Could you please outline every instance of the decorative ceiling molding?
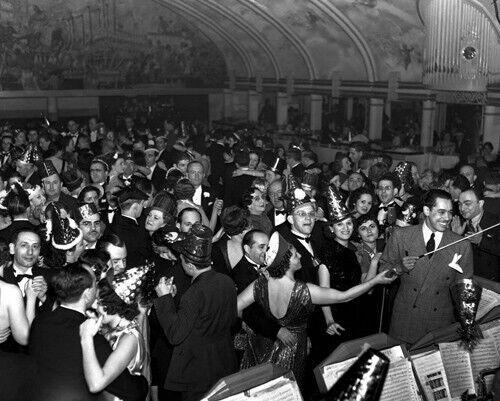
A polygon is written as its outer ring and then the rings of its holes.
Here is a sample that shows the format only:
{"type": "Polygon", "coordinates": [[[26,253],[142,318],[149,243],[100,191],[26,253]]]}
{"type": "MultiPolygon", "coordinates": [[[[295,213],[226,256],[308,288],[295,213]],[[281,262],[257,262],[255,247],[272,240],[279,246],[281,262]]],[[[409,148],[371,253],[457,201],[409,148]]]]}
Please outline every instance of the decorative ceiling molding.
{"type": "MultiPolygon", "coordinates": [[[[219,26],[214,22],[210,21],[206,16],[192,7],[180,1],[174,0],[152,0],[157,3],[174,10],[174,12],[179,11],[188,15],[201,23],[201,25],[205,25],[208,29],[215,33],[228,43],[228,44],[240,57],[248,77],[255,76],[255,71],[250,57],[247,51],[234,39],[219,26]]],[[[220,52],[225,56],[224,51],[220,52]]]]}
{"type": "Polygon", "coordinates": [[[231,8],[223,6],[213,0],[197,0],[199,1],[216,12],[220,14],[225,18],[237,26],[252,38],[256,42],[259,44],[269,59],[273,67],[275,79],[278,79],[283,77],[282,71],[279,63],[270,45],[264,37],[237,13],[231,10],[231,8]]]}
{"type": "Polygon", "coordinates": [[[331,18],[347,35],[354,43],[361,55],[366,67],[368,81],[377,81],[378,78],[375,59],[364,37],[357,27],[349,20],[347,16],[330,1],[324,0],[310,0],[312,4],[313,4],[331,18]]]}
{"type": "Polygon", "coordinates": [[[307,48],[298,36],[290,29],[265,9],[254,1],[242,0],[236,0],[242,5],[250,9],[259,15],[283,34],[285,38],[291,42],[302,57],[306,66],[311,80],[317,79],[317,75],[315,65],[312,57],[307,48]]]}

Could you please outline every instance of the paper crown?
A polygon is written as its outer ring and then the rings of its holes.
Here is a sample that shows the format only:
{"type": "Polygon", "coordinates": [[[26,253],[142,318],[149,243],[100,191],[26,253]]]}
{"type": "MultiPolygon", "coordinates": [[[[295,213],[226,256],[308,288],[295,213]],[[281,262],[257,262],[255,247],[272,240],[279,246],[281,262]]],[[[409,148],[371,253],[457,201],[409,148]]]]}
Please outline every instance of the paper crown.
{"type": "Polygon", "coordinates": [[[113,161],[113,159],[109,157],[109,154],[104,154],[106,155],[99,155],[95,157],[92,159],[92,163],[98,163],[102,164],[107,171],[109,171],[113,161]]]}
{"type": "Polygon", "coordinates": [[[414,187],[415,183],[411,171],[412,167],[411,163],[410,163],[406,161],[401,161],[403,162],[399,162],[394,171],[395,174],[397,175],[401,182],[405,186],[405,190],[407,191],[414,187]]]}
{"type": "Polygon", "coordinates": [[[72,169],[62,173],[62,179],[65,186],[70,192],[72,192],[78,188],[79,188],[83,181],[83,178],[81,174],[76,169],[72,169]]]}
{"type": "Polygon", "coordinates": [[[317,189],[317,187],[319,179],[319,175],[314,173],[311,173],[306,171],[303,176],[301,186],[304,190],[309,191],[314,190],[312,189],[317,189]]]}
{"type": "Polygon", "coordinates": [[[153,271],[154,267],[154,263],[150,263],[145,265],[131,268],[113,276],[111,284],[115,292],[121,300],[130,305],[136,301],[139,295],[143,295],[143,291],[147,283],[151,276],[149,273],[153,271]]]}
{"type": "Polygon", "coordinates": [[[324,400],[331,401],[343,400],[370,401],[378,401],[380,397],[389,367],[389,359],[380,352],[368,347],[353,364],[338,380],[327,394],[324,400]]]}
{"type": "Polygon", "coordinates": [[[20,162],[28,164],[28,163],[35,164],[40,163],[43,159],[42,154],[40,150],[37,146],[33,144],[29,144],[27,148],[24,152],[18,159],[20,162]]]}
{"type": "Polygon", "coordinates": [[[83,236],[75,221],[69,217],[65,209],[61,208],[55,203],[51,203],[52,206],[50,216],[51,223],[52,243],[53,247],[60,250],[68,250],[72,248],[82,240],[83,236]]]}
{"type": "Polygon", "coordinates": [[[83,220],[88,220],[92,216],[99,213],[97,206],[93,203],[87,203],[80,205],[75,211],[75,219],[78,224],[83,220]]]}
{"type": "Polygon", "coordinates": [[[328,219],[330,223],[333,223],[341,221],[354,214],[348,210],[337,188],[333,185],[329,185],[327,193],[327,205],[328,219]]]}
{"type": "Polygon", "coordinates": [[[40,177],[43,179],[48,177],[52,175],[59,175],[59,174],[56,169],[51,160],[44,160],[42,164],[40,165],[39,170],[40,177]]]}
{"type": "Polygon", "coordinates": [[[189,233],[185,234],[185,236],[179,240],[172,243],[172,248],[182,254],[190,261],[201,267],[208,267],[211,263],[211,254],[213,233],[209,228],[199,223],[195,223],[192,227],[189,233]]]}
{"type": "Polygon", "coordinates": [[[266,255],[266,264],[268,272],[274,268],[279,266],[283,258],[286,253],[290,248],[290,244],[282,237],[280,233],[274,232],[271,236],[269,241],[268,248],[266,255]]]}
{"type": "Polygon", "coordinates": [[[286,170],[287,166],[287,165],[286,161],[278,157],[276,157],[272,162],[272,163],[268,165],[268,170],[280,175],[283,175],[284,170],[286,170]]]}

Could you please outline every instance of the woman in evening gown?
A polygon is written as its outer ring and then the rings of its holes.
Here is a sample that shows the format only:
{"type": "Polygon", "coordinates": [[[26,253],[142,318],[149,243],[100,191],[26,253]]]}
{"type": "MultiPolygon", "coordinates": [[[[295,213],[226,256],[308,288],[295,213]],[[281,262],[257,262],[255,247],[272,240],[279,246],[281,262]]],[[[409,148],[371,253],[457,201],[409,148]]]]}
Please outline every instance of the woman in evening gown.
{"type": "Polygon", "coordinates": [[[307,336],[306,331],[307,321],[314,308],[314,304],[327,305],[349,301],[367,292],[377,284],[387,284],[396,279],[387,277],[386,273],[380,273],[371,280],[342,292],[334,289],[320,287],[313,284],[296,281],[293,274],[301,268],[300,255],[279,233],[274,233],[271,237],[268,250],[266,254],[267,274],[261,276],[245,289],[238,297],[238,312],[240,316],[243,309],[256,302],[263,308],[265,314],[283,327],[285,327],[295,335],[297,342],[292,346],[287,346],[278,339],[274,341],[254,333],[249,332],[249,346],[253,360],[247,366],[269,362],[276,364],[286,369],[292,370],[300,386],[304,385],[305,369],[305,361],[307,353],[307,336]]]}

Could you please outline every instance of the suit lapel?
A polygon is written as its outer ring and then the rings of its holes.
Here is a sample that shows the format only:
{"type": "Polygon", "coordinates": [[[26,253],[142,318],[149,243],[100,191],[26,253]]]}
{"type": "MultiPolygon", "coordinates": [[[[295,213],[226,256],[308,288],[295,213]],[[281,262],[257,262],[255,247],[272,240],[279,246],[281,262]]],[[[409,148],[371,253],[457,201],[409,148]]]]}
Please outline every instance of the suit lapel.
{"type": "MultiPolygon", "coordinates": [[[[447,269],[452,269],[447,265],[452,261],[450,258],[449,251],[445,250],[441,251],[435,252],[429,262],[429,268],[428,273],[423,283],[421,291],[423,292],[427,290],[436,280],[440,280],[443,273],[443,265],[447,269]]],[[[439,249],[452,242],[451,237],[449,231],[445,231],[442,238],[438,248],[439,249]]]]}

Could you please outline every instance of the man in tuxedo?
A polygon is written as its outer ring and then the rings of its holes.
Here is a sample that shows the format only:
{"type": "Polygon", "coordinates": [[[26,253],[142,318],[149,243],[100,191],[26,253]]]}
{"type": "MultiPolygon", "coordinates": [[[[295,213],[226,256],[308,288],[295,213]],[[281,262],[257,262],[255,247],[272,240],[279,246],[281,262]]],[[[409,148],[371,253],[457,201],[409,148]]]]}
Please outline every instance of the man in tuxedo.
{"type": "Polygon", "coordinates": [[[398,273],[400,284],[395,297],[390,324],[389,334],[395,338],[408,344],[413,344],[430,331],[449,326],[456,320],[449,288],[460,279],[473,277],[473,256],[469,241],[464,241],[442,250],[438,250],[462,237],[449,230],[448,226],[452,218],[452,203],[450,194],[443,190],[433,189],[426,194],[423,200],[425,220],[421,225],[399,228],[390,236],[381,258],[380,265],[382,270],[394,269],[398,273]],[[422,257],[421,255],[438,249],[435,253],[422,257]]]}
{"type": "Polygon", "coordinates": [[[122,273],[126,270],[127,266],[127,249],[125,244],[115,233],[110,233],[105,235],[98,241],[97,245],[97,249],[105,252],[109,255],[109,259],[107,264],[108,268],[113,269],[115,275],[122,273]]]}
{"type": "Polygon", "coordinates": [[[300,149],[296,147],[291,147],[293,148],[288,149],[286,153],[286,161],[289,169],[292,175],[300,182],[301,182],[305,171],[305,167],[301,162],[302,157],[302,153],[300,149]]]}
{"type": "Polygon", "coordinates": [[[284,223],[275,228],[275,231],[279,232],[285,240],[295,247],[297,251],[301,254],[301,260],[302,268],[294,274],[296,279],[307,283],[317,283],[316,269],[317,261],[315,253],[319,250],[323,237],[320,229],[315,229],[316,219],[316,205],[314,200],[307,195],[303,189],[299,188],[293,190],[285,195],[285,201],[286,209],[288,214],[286,223],[284,223]]]}
{"type": "Polygon", "coordinates": [[[195,224],[188,235],[183,240],[172,243],[172,248],[180,253],[180,258],[184,271],[193,278],[191,284],[182,297],[178,308],[176,309],[172,294],[174,290],[172,283],[162,278],[155,289],[159,297],[153,301],[157,316],[167,338],[175,346],[165,384],[165,389],[181,392],[183,401],[197,401],[220,379],[237,371],[237,361],[232,342],[231,329],[237,318],[237,297],[233,281],[226,275],[214,271],[211,267],[211,243],[213,234],[210,229],[200,224],[195,224]]]}
{"type": "Polygon", "coordinates": [[[177,216],[176,226],[178,230],[182,233],[188,233],[191,229],[193,225],[197,223],[201,223],[202,219],[200,212],[194,208],[184,208],[177,216]]]}
{"type": "Polygon", "coordinates": [[[211,173],[208,179],[212,187],[216,188],[220,187],[221,183],[225,170],[224,154],[225,150],[225,137],[224,132],[220,130],[216,130],[214,134],[215,136],[215,141],[212,141],[209,148],[207,150],[207,155],[209,156],[211,165],[211,173]]]}
{"type": "Polygon", "coordinates": [[[283,199],[283,184],[281,180],[275,180],[269,185],[268,190],[268,197],[272,207],[267,213],[267,215],[275,228],[286,221],[287,215],[283,199]]]}
{"type": "MultiPolygon", "coordinates": [[[[461,215],[465,219],[465,223],[461,224],[458,217],[454,217],[452,224],[452,229],[456,234],[467,236],[490,227],[499,222],[498,217],[484,210],[484,200],[481,192],[476,189],[469,189],[459,194],[459,207],[461,215]]],[[[488,231],[469,238],[472,247],[474,266],[474,271],[476,275],[495,281],[500,282],[500,226],[488,231]]]]}
{"type": "Polygon", "coordinates": [[[395,173],[390,172],[383,175],[379,180],[377,187],[377,194],[381,203],[379,204],[377,218],[379,225],[381,234],[385,234],[386,230],[396,222],[396,218],[400,210],[400,206],[396,202],[396,197],[398,194],[401,187],[401,181],[395,173]]]}
{"type": "Polygon", "coordinates": [[[155,188],[156,192],[161,191],[165,187],[165,183],[166,171],[157,165],[157,160],[159,153],[158,149],[152,148],[147,148],[144,153],[146,165],[151,171],[147,176],[155,188]]]}
{"type": "MultiPolygon", "coordinates": [[[[242,244],[244,252],[244,256],[241,260],[232,270],[230,275],[236,285],[238,295],[255,280],[258,278],[265,265],[265,257],[269,242],[269,238],[264,232],[256,230],[251,230],[243,236],[242,244]]],[[[279,325],[273,320],[267,318],[261,306],[255,303],[243,311],[243,321],[256,333],[272,340],[279,339],[285,344],[291,346],[295,343],[295,337],[289,330],[279,325]]]]}
{"type": "MultiPolygon", "coordinates": [[[[96,296],[96,279],[91,269],[79,263],[74,263],[59,270],[53,280],[54,289],[60,304],[55,310],[36,317],[31,328],[29,346],[29,351],[37,365],[38,374],[34,384],[35,388],[36,399],[40,401],[62,401],[73,400],[86,401],[97,400],[99,394],[91,394],[84,377],[82,350],[79,332],[80,326],[86,319],[86,310],[92,306],[96,296]]],[[[111,351],[108,343],[102,335],[98,334],[94,337],[94,344],[97,356],[101,364],[106,360],[111,351]]]]}
{"type": "Polygon", "coordinates": [[[215,197],[210,188],[202,184],[205,177],[205,169],[202,163],[198,161],[193,161],[188,164],[187,171],[187,176],[189,180],[193,185],[195,189],[195,193],[193,197],[193,200],[195,204],[202,207],[205,212],[206,216],[211,216],[213,205],[215,201],[215,197]]]}
{"type": "Polygon", "coordinates": [[[250,157],[248,152],[239,150],[235,155],[235,162],[237,169],[243,171],[243,174],[238,176],[233,176],[229,181],[225,183],[224,206],[225,207],[236,205],[240,205],[242,200],[241,198],[243,193],[251,187],[253,182],[256,177],[244,173],[249,170],[250,157]]]}
{"type": "Polygon", "coordinates": [[[33,280],[33,287],[37,293],[39,301],[37,309],[37,313],[50,311],[54,300],[48,292],[48,284],[53,274],[51,269],[41,267],[37,265],[41,247],[41,241],[39,235],[33,231],[24,229],[14,233],[9,246],[9,250],[13,257],[12,261],[2,266],[0,274],[7,283],[18,285],[24,297],[25,295],[25,287],[27,282],[31,279],[33,280]]]}
{"type": "Polygon", "coordinates": [[[46,204],[53,202],[60,202],[64,207],[67,212],[73,214],[78,207],[78,203],[75,198],[62,192],[63,183],[59,174],[50,160],[45,160],[40,167],[40,174],[44,191],[46,195],[46,204]]]}
{"type": "Polygon", "coordinates": [[[120,206],[120,214],[116,214],[111,225],[109,227],[109,231],[113,232],[125,243],[128,254],[128,264],[132,267],[145,264],[146,260],[151,259],[151,240],[143,225],[139,225],[138,221],[144,208],[144,204],[148,197],[144,192],[134,188],[130,188],[120,192],[118,196],[118,202],[120,206]]]}

